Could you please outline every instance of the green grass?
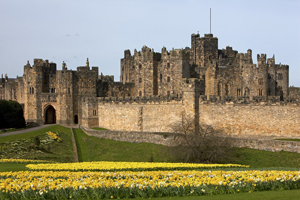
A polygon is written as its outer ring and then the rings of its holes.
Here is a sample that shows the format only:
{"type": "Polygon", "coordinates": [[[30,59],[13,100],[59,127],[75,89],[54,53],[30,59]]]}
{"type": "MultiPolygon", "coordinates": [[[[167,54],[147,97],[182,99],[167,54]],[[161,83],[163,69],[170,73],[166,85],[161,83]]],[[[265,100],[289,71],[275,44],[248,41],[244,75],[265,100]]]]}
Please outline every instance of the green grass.
{"type": "Polygon", "coordinates": [[[251,168],[300,168],[300,154],[291,152],[279,151],[281,152],[274,152],[264,151],[246,148],[235,148],[234,156],[231,160],[227,162],[232,163],[234,163],[246,165],[250,165],[251,168]]]}
{"type": "MultiPolygon", "coordinates": [[[[152,199],[159,200],[296,200],[300,199],[300,190],[283,190],[281,191],[267,191],[259,192],[247,193],[227,194],[220,195],[200,196],[179,197],[170,197],[158,198],[154,198],[152,199]]],[[[140,200],[144,199],[145,200],[145,198],[136,198],[136,200],[140,200]]]]}
{"type": "Polygon", "coordinates": [[[13,171],[24,171],[26,170],[25,166],[30,163],[0,163],[0,172],[13,171]]]}
{"type": "MultiPolygon", "coordinates": [[[[71,135],[71,129],[58,125],[53,125],[55,126],[50,126],[42,129],[30,132],[14,135],[1,137],[1,143],[8,143],[13,141],[18,143],[19,150],[15,152],[10,152],[7,156],[7,152],[0,152],[0,157],[7,158],[21,158],[25,159],[44,160],[52,161],[57,162],[74,162],[74,153],[71,135]],[[40,146],[40,150],[28,150],[28,146],[32,141],[35,136],[39,136],[41,138],[45,137],[47,131],[56,132],[56,131],[61,132],[60,136],[63,142],[55,142],[49,145],[40,146]]],[[[8,149],[13,147],[7,146],[8,149]]]]}
{"type": "Polygon", "coordinates": [[[84,139],[87,135],[80,129],[73,129],[73,131],[76,143],[77,148],[78,158],[79,162],[87,162],[91,161],[89,157],[88,150],[89,152],[88,145],[84,139]]]}
{"type": "MultiPolygon", "coordinates": [[[[165,146],[148,143],[138,143],[120,142],[86,135],[81,129],[73,129],[77,145],[78,151],[79,161],[136,161],[145,162],[149,161],[160,162],[173,162],[178,161],[172,154],[171,149],[165,146]]],[[[268,169],[287,169],[289,170],[300,169],[300,154],[296,153],[280,151],[282,152],[272,152],[243,148],[235,148],[234,150],[233,157],[227,162],[246,165],[250,165],[251,168],[268,169]]],[[[32,158],[43,160],[51,160],[59,162],[73,162],[73,149],[70,129],[58,125],[54,125],[43,129],[26,133],[16,135],[1,137],[1,143],[16,140],[30,138],[39,135],[43,135],[48,131],[54,131],[59,130],[64,133],[62,137],[64,143],[59,143],[53,146],[51,150],[52,153],[46,153],[39,155],[33,155],[32,158]]]]}
{"type": "Polygon", "coordinates": [[[81,129],[73,129],[76,140],[78,146],[78,153],[80,160],[85,161],[126,161],[147,162],[153,159],[154,162],[171,162],[172,160],[167,152],[168,147],[162,145],[158,145],[149,143],[136,143],[122,142],[105,139],[95,137],[86,135],[81,129]]]}

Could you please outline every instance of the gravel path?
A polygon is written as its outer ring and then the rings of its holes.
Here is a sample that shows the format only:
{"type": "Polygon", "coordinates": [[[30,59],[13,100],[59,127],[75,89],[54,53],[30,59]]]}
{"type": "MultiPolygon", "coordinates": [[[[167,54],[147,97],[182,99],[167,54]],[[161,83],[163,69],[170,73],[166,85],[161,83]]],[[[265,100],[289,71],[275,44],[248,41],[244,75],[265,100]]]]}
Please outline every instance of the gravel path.
{"type": "Polygon", "coordinates": [[[14,135],[24,133],[33,131],[37,130],[50,126],[55,125],[53,124],[46,124],[48,125],[43,125],[31,128],[21,130],[10,132],[0,134],[0,137],[14,135]]]}

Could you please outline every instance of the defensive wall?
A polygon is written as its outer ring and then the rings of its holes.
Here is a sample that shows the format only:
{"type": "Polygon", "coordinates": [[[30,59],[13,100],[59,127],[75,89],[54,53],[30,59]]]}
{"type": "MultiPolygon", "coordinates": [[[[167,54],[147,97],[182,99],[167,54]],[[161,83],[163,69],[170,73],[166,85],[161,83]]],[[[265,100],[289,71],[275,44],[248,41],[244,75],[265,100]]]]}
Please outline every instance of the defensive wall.
{"type": "Polygon", "coordinates": [[[110,130],[125,131],[156,132],[172,132],[172,125],[177,122],[180,122],[182,118],[182,113],[187,113],[192,116],[202,124],[212,125],[215,129],[223,131],[226,136],[245,137],[249,136],[262,138],[275,136],[278,137],[300,137],[300,103],[296,102],[278,101],[278,99],[270,99],[267,101],[260,99],[250,100],[246,96],[237,100],[219,99],[211,97],[209,101],[204,95],[191,100],[192,96],[183,95],[163,96],[135,97],[127,97],[123,98],[111,97],[107,98],[99,97],[84,98],[82,102],[83,114],[82,126],[92,127],[102,127],[110,130]],[[94,117],[92,112],[97,112],[94,117]]]}
{"type": "Polygon", "coordinates": [[[233,136],[243,137],[250,136],[257,136],[261,138],[274,136],[290,138],[295,137],[300,137],[300,103],[280,102],[269,101],[265,102],[244,101],[238,102],[229,102],[219,101],[215,102],[209,101],[201,101],[199,107],[200,123],[211,125],[216,129],[223,130],[225,134],[233,136]]]}
{"type": "MultiPolygon", "coordinates": [[[[142,142],[158,144],[168,146],[173,146],[177,144],[182,138],[177,134],[172,134],[148,132],[128,131],[115,131],[99,130],[95,130],[88,128],[84,126],[79,127],[88,135],[100,138],[109,139],[117,141],[122,141],[134,143],[140,143],[142,142]]],[[[249,148],[275,152],[280,151],[284,151],[295,152],[300,153],[300,142],[286,141],[274,140],[270,137],[265,139],[250,138],[230,137],[226,137],[232,140],[232,144],[236,147],[249,148]]],[[[218,137],[220,138],[215,139],[222,139],[222,137],[218,137]]]]}
{"type": "Polygon", "coordinates": [[[173,95],[171,96],[167,96],[161,97],[157,96],[139,97],[127,97],[123,98],[113,97],[109,97],[83,98],[82,103],[83,110],[82,115],[82,125],[90,127],[101,127],[113,130],[135,131],[148,132],[163,132],[171,130],[169,125],[180,120],[182,109],[182,97],[179,95],[173,95]],[[91,113],[95,113],[96,110],[98,114],[94,117],[91,113]]]}

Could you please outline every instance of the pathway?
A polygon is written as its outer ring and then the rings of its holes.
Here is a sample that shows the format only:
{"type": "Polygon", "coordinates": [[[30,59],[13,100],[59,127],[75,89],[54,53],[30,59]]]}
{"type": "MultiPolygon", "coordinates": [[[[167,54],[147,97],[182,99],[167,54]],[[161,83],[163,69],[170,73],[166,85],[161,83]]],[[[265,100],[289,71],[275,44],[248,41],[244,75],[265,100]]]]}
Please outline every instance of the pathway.
{"type": "Polygon", "coordinates": [[[43,125],[31,128],[21,130],[10,132],[0,134],[0,137],[14,135],[24,133],[33,131],[37,130],[50,126],[55,125],[53,124],[45,124],[47,125],[43,125]]]}

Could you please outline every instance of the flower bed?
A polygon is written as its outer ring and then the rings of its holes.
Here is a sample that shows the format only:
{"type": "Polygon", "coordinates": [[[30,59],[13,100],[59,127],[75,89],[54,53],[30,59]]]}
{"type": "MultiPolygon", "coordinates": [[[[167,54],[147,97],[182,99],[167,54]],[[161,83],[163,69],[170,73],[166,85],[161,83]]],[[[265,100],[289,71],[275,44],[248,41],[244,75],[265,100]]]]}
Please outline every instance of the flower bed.
{"type": "Polygon", "coordinates": [[[66,163],[44,164],[30,164],[25,166],[31,170],[57,170],[80,171],[113,171],[130,170],[134,171],[149,170],[184,170],[203,169],[207,169],[230,168],[241,168],[250,167],[245,165],[231,164],[204,164],[182,163],[162,163],[140,162],[83,162],[79,163],[66,163]]]}
{"type": "Polygon", "coordinates": [[[148,171],[136,172],[130,171],[108,172],[81,172],[59,171],[36,171],[6,172],[0,173],[0,198],[17,199],[45,198],[46,199],[64,199],[73,198],[77,199],[86,198],[119,198],[152,197],[175,196],[206,195],[245,192],[270,190],[293,189],[300,189],[300,171],[202,171],[192,171],[148,171]]]}

